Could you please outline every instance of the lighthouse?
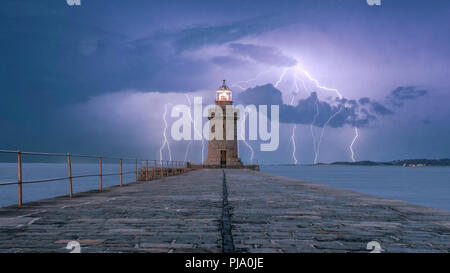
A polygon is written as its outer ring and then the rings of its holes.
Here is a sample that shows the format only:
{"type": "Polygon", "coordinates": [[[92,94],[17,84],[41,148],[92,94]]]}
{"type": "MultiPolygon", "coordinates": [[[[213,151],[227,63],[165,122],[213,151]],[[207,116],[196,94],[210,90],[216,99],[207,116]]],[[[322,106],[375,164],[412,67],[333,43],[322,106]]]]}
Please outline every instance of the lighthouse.
{"type": "MultiPolygon", "coordinates": [[[[215,102],[216,108],[220,107],[221,116],[215,116],[216,112],[209,112],[208,118],[210,121],[215,118],[222,118],[223,124],[222,123],[223,138],[219,139],[210,139],[208,143],[208,155],[204,163],[205,166],[214,167],[219,167],[224,168],[229,167],[234,168],[243,166],[238,156],[237,129],[237,121],[239,117],[238,113],[234,109],[232,105],[232,91],[226,84],[224,79],[223,84],[216,92],[215,102]],[[232,138],[227,137],[227,127],[233,130],[232,138]],[[235,126],[227,126],[227,124],[233,125],[235,126]]],[[[215,123],[210,122],[210,132],[216,132],[215,123]]]]}

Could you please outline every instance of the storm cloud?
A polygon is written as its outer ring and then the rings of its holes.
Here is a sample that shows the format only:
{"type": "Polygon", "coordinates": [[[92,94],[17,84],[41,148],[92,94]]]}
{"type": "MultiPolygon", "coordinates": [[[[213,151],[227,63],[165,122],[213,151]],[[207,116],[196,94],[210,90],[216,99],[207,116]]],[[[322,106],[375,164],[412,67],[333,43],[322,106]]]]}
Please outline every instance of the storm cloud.
{"type": "Polygon", "coordinates": [[[371,102],[370,107],[371,105],[371,110],[375,113],[382,116],[389,115],[393,114],[393,112],[385,106],[382,104],[378,102],[371,102]]]}
{"type": "MultiPolygon", "coordinates": [[[[280,132],[282,136],[289,137],[283,129],[292,131],[290,124],[306,124],[298,127],[297,143],[302,157],[306,159],[311,138],[300,137],[302,130],[309,131],[309,125],[343,128],[333,130],[333,138],[324,138],[324,145],[330,147],[321,159],[328,161],[345,160],[348,153],[341,150],[353,136],[346,126],[371,127],[362,133],[356,144],[357,157],[384,160],[413,156],[447,156],[450,152],[448,118],[449,80],[448,1],[410,1],[408,7],[396,1],[379,9],[370,8],[362,1],[357,5],[351,1],[322,0],[318,1],[188,1],[86,1],[79,7],[70,7],[63,1],[4,0],[0,6],[1,91],[0,108],[1,148],[54,152],[136,154],[159,156],[163,127],[162,114],[166,103],[188,103],[186,96],[202,95],[205,101],[214,99],[215,91],[224,78],[234,90],[233,83],[239,83],[233,97],[254,104],[279,104],[283,125],[280,132]],[[333,97],[333,92],[322,90],[301,73],[296,87],[293,73],[296,60],[323,86],[339,89],[346,97],[341,100],[333,97]],[[238,95],[239,90],[278,81],[285,68],[292,68],[277,87],[266,86],[266,93],[260,92],[261,86],[238,95]],[[296,88],[301,90],[293,105],[288,103],[296,88]],[[300,84],[300,76],[305,82],[306,88],[300,84]]],[[[290,141],[283,141],[286,149],[272,155],[259,154],[261,160],[285,160],[290,141]]],[[[181,145],[176,149],[184,155],[185,148],[181,145]]],[[[196,146],[198,156],[202,147],[196,146]]]]}
{"type": "Polygon", "coordinates": [[[297,61],[295,59],[285,55],[277,48],[273,47],[250,44],[233,43],[228,46],[232,49],[233,53],[248,57],[255,61],[276,66],[284,67],[288,67],[296,65],[297,61]]]}
{"type": "Polygon", "coordinates": [[[405,100],[412,100],[426,95],[427,93],[428,95],[428,90],[422,89],[417,88],[419,87],[411,86],[400,86],[393,90],[388,98],[392,105],[397,106],[403,106],[405,100]]]}
{"type": "Polygon", "coordinates": [[[198,48],[206,45],[210,45],[214,44],[217,45],[234,41],[249,35],[257,35],[295,22],[294,18],[289,18],[271,15],[273,16],[260,16],[244,20],[235,21],[230,23],[210,26],[195,26],[168,34],[176,39],[172,43],[178,51],[188,50],[198,48]]]}
{"type": "MultiPolygon", "coordinates": [[[[262,105],[280,105],[280,122],[284,123],[309,124],[320,127],[326,125],[336,128],[348,125],[359,127],[364,127],[381,117],[395,114],[388,106],[369,98],[365,97],[359,99],[358,101],[345,98],[336,98],[333,102],[322,101],[319,99],[316,92],[311,92],[309,97],[298,100],[297,105],[290,105],[283,103],[281,91],[270,84],[250,88],[238,95],[236,101],[245,105],[249,104],[262,105]]],[[[386,101],[391,102],[393,97],[397,100],[402,100],[415,99],[422,96],[428,92],[421,90],[402,89],[400,86],[387,96],[386,101]]]]}

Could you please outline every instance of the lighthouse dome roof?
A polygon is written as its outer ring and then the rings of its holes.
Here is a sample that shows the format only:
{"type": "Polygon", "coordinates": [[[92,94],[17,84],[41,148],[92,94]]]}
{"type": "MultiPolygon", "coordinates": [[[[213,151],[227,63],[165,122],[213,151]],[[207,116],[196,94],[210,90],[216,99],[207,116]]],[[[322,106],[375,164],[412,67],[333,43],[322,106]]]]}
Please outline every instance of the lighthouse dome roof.
{"type": "Polygon", "coordinates": [[[229,91],[229,92],[233,91],[226,85],[226,83],[224,79],[223,82],[221,86],[217,91],[218,92],[222,92],[226,91],[225,92],[229,91]]]}

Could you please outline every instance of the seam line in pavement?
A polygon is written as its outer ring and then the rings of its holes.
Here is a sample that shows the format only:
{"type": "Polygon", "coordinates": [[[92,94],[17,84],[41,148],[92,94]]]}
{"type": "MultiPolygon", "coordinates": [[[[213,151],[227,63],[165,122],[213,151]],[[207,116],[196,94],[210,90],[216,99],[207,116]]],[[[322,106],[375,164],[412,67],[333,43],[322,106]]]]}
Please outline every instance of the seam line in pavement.
{"type": "Polygon", "coordinates": [[[221,226],[222,240],[222,252],[225,253],[233,253],[234,251],[234,246],[232,234],[231,232],[232,228],[232,212],[231,214],[232,207],[229,205],[228,200],[228,194],[226,180],[226,175],[224,169],[223,171],[223,197],[222,220],[221,226]]]}

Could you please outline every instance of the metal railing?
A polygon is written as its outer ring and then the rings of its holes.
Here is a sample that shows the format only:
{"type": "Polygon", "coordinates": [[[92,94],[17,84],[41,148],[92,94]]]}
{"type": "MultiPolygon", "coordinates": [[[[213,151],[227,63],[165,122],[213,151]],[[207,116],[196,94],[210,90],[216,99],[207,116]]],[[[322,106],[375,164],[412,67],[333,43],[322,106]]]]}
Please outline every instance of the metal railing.
{"type": "Polygon", "coordinates": [[[73,179],[92,177],[99,177],[99,190],[103,190],[103,177],[108,176],[120,176],[120,186],[123,186],[123,181],[124,175],[130,174],[134,174],[134,182],[150,180],[154,179],[186,172],[189,165],[189,163],[184,161],[168,161],[152,160],[136,158],[109,157],[75,154],[50,153],[34,152],[29,152],[6,150],[0,150],[0,154],[17,154],[17,181],[15,181],[0,183],[0,186],[2,186],[18,184],[18,206],[21,207],[23,203],[22,200],[22,188],[24,184],[29,184],[67,180],[68,184],[69,198],[73,197],[73,179]],[[67,164],[67,172],[68,176],[54,178],[23,181],[23,163],[22,156],[24,155],[46,156],[53,157],[64,157],[67,164]],[[72,174],[72,159],[73,157],[89,159],[97,159],[99,164],[98,173],[93,174],[75,175],[72,174]],[[120,169],[120,173],[103,173],[103,159],[112,160],[119,160],[120,169]],[[123,160],[134,161],[134,171],[123,172],[123,160]],[[138,169],[138,161],[145,162],[145,166],[138,169]],[[149,161],[154,163],[154,167],[149,167],[149,161]]]}

